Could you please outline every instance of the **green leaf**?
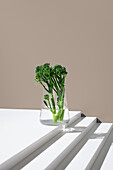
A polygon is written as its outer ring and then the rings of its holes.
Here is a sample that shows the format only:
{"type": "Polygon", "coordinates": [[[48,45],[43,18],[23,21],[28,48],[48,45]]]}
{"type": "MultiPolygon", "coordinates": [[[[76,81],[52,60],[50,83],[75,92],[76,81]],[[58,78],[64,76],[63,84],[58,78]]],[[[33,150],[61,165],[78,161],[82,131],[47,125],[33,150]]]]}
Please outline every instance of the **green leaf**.
{"type": "Polygon", "coordinates": [[[49,95],[47,93],[45,96],[44,94],[44,99],[47,100],[49,100],[49,95]]]}
{"type": "Polygon", "coordinates": [[[48,107],[48,105],[46,101],[45,100],[43,101],[46,106],[48,107]]]}

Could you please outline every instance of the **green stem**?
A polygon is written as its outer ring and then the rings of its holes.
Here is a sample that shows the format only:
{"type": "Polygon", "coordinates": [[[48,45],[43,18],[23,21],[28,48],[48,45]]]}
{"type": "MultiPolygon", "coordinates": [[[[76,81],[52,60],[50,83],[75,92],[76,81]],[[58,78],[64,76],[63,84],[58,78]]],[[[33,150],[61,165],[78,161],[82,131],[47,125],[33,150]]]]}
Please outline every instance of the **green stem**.
{"type": "Polygon", "coordinates": [[[56,123],[57,123],[57,115],[53,114],[53,122],[56,123]]]}
{"type": "Polygon", "coordinates": [[[54,92],[58,93],[59,89],[59,86],[58,88],[56,80],[53,76],[52,80],[54,87],[55,85],[56,91],[54,92]]]}
{"type": "Polygon", "coordinates": [[[57,120],[63,121],[63,120],[65,109],[59,109],[57,115],[57,120]]]}
{"type": "Polygon", "coordinates": [[[49,99],[48,101],[51,113],[52,112],[53,112],[49,99]]]}
{"type": "Polygon", "coordinates": [[[63,109],[64,105],[64,87],[62,87],[61,93],[61,97],[60,95],[58,103],[59,110],[57,115],[59,120],[62,121],[63,121],[63,120],[65,109],[63,109]]]}
{"type": "Polygon", "coordinates": [[[64,108],[61,112],[60,119],[60,121],[64,121],[63,120],[65,110],[64,108]]]}
{"type": "Polygon", "coordinates": [[[53,108],[53,114],[56,114],[56,110],[55,103],[53,95],[53,93],[49,93],[51,100],[53,108]]]}
{"type": "Polygon", "coordinates": [[[48,93],[49,91],[40,80],[40,83],[44,88],[48,93]]]}
{"type": "Polygon", "coordinates": [[[55,75],[56,84],[60,87],[58,88],[61,88],[59,81],[57,80],[57,76],[55,75]]]}

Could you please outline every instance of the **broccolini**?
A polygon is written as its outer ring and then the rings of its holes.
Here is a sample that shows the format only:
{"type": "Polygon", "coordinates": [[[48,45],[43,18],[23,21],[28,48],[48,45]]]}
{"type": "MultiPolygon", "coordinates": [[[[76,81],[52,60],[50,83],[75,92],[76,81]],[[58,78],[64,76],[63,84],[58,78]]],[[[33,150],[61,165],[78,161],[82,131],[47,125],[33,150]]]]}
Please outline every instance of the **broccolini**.
{"type": "Polygon", "coordinates": [[[67,75],[67,73],[66,68],[61,66],[62,65],[55,65],[54,67],[50,67],[50,63],[46,63],[43,65],[37,66],[35,70],[36,75],[35,76],[35,81],[40,83],[46,91],[47,93],[48,94],[44,95],[44,101],[43,101],[46,107],[52,112],[53,116],[53,122],[56,123],[57,123],[58,119],[59,121],[63,121],[64,114],[65,110],[64,107],[64,103],[65,85],[65,79],[67,75]],[[57,101],[58,111],[57,113],[57,109],[55,105],[54,95],[52,94],[55,92],[57,96],[57,101]]]}

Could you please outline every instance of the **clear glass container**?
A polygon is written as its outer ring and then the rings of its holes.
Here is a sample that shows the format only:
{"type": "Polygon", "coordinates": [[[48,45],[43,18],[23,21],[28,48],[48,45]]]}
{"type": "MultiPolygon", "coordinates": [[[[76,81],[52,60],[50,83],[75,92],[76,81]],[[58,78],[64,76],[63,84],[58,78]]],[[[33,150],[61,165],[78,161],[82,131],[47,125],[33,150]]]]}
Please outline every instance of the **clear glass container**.
{"type": "Polygon", "coordinates": [[[54,126],[65,125],[69,122],[70,118],[69,115],[69,111],[68,109],[66,95],[65,89],[64,87],[62,91],[60,91],[60,94],[55,93],[57,92],[54,92],[54,90],[52,94],[46,93],[48,92],[43,89],[42,106],[41,105],[40,116],[40,122],[45,125],[50,125],[54,126]],[[49,97],[49,102],[48,100],[49,97]],[[45,99],[46,97],[46,101],[45,99]]]}

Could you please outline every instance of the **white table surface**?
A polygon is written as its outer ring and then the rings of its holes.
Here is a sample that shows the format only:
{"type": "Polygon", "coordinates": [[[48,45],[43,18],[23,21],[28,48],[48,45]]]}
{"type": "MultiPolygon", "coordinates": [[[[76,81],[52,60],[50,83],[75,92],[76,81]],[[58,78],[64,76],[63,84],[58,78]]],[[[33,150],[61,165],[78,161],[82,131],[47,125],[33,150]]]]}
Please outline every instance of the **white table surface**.
{"type": "Polygon", "coordinates": [[[0,112],[0,163],[2,163],[19,152],[39,139],[44,136],[48,133],[55,129],[57,127],[52,126],[48,126],[45,128],[46,127],[39,123],[39,110],[13,110],[1,109],[0,112]]]}
{"type": "MultiPolygon", "coordinates": [[[[54,130],[56,130],[57,126],[46,126],[41,124],[39,120],[40,111],[38,110],[33,110],[15,109],[0,109],[0,164],[1,164],[6,161],[10,158],[26,148],[48,134],[54,130]]],[[[72,111],[71,117],[75,116],[76,115],[79,113],[81,113],[80,111],[76,111],[73,113],[72,111]]]]}
{"type": "Polygon", "coordinates": [[[55,169],[58,170],[62,170],[66,169],[73,170],[77,169],[86,170],[92,169],[93,170],[97,170],[101,168],[104,170],[111,170],[113,163],[112,159],[113,153],[112,145],[113,141],[113,123],[99,123],[96,117],[80,117],[84,115],[82,115],[81,111],[70,111],[70,121],[68,125],[69,129],[67,127],[67,131],[63,132],[61,126],[57,127],[58,126],[46,126],[41,124],[39,120],[40,112],[39,110],[10,109],[0,109],[0,170],[17,170],[21,169],[30,170],[34,170],[38,168],[40,170],[51,170],[55,169]],[[50,146],[46,144],[53,139],[53,143],[50,142],[50,146]],[[72,155],[73,151],[76,153],[74,157],[72,155]],[[58,138],[54,138],[60,135],[58,134],[63,134],[58,138]],[[97,160],[101,160],[101,164],[99,161],[97,160]]]}

